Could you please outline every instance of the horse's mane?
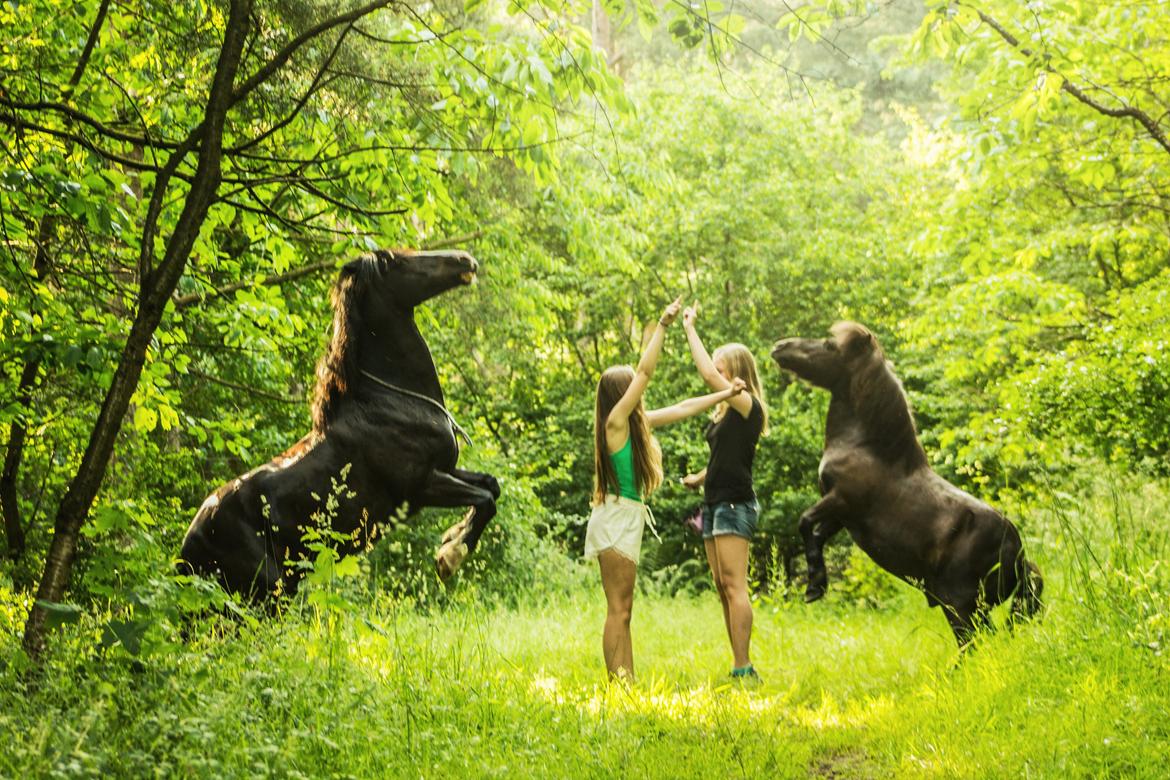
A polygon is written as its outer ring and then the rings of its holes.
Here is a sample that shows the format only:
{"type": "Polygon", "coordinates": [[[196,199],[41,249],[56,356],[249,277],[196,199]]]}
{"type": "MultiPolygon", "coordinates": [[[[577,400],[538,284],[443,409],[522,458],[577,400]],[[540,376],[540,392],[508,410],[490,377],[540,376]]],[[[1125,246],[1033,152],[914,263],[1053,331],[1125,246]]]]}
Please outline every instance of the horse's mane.
{"type": "Polygon", "coordinates": [[[316,370],[317,381],[311,406],[313,434],[317,436],[323,435],[336,416],[339,403],[349,390],[358,372],[357,339],[364,329],[359,303],[370,282],[386,263],[398,256],[412,254],[411,249],[377,250],[362,256],[342,268],[332,290],[331,297],[334,312],[332,337],[328,348],[318,363],[316,370]]]}
{"type": "Polygon", "coordinates": [[[835,324],[831,330],[843,354],[856,350],[861,353],[852,363],[849,393],[854,412],[865,428],[871,445],[887,458],[905,460],[912,466],[927,465],[927,458],[918,438],[914,420],[903,386],[892,370],[878,342],[868,330],[855,323],[844,322],[835,324]]]}

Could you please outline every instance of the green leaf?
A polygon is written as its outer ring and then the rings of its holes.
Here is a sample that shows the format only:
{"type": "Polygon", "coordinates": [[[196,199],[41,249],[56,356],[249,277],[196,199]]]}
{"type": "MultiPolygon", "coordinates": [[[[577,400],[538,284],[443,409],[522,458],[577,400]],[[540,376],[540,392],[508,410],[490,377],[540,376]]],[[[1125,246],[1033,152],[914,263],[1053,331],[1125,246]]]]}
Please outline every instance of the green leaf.
{"type": "Polygon", "coordinates": [[[85,353],[83,349],[75,344],[71,344],[66,348],[61,360],[65,368],[74,368],[80,363],[85,353]]]}
{"type": "Polygon", "coordinates": [[[45,624],[49,630],[53,630],[65,624],[77,623],[83,613],[82,608],[76,605],[63,603],[50,602],[45,600],[37,599],[35,604],[46,613],[45,624]]]}
{"type": "Polygon", "coordinates": [[[340,560],[334,567],[334,575],[337,577],[350,577],[360,575],[360,570],[359,559],[353,555],[340,560]]]}
{"type": "Polygon", "coordinates": [[[120,643],[131,656],[138,656],[141,649],[141,640],[150,624],[150,620],[132,620],[128,621],[110,621],[103,629],[102,646],[108,648],[120,643]]]}
{"type": "Polygon", "coordinates": [[[135,430],[142,433],[146,433],[152,431],[156,426],[158,422],[158,414],[152,409],[140,405],[135,411],[133,423],[135,430]]]}

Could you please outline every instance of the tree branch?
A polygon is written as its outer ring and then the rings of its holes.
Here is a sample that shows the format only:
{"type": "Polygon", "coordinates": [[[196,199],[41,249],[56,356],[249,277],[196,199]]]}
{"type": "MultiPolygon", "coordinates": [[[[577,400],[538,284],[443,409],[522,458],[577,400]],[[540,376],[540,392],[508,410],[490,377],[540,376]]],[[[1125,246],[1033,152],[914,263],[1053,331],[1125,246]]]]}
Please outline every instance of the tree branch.
{"type": "Polygon", "coordinates": [[[178,143],[161,141],[116,130],[105,125],[96,119],[81,111],[64,104],[51,101],[40,101],[25,103],[10,100],[0,95],[0,105],[14,112],[53,112],[63,115],[70,120],[90,127],[106,138],[136,145],[170,149],[177,148],[178,143]]]}
{"type": "MultiPolygon", "coordinates": [[[[1170,141],[1156,120],[1140,109],[1124,103],[1118,108],[1109,107],[1098,101],[1062,75],[1050,69],[1045,65],[1045,70],[1062,78],[1061,89],[1083,104],[1104,115],[1116,118],[1131,118],[1138,122],[1157,143],[1170,154],[1170,141]]],[[[1034,57],[1036,53],[1024,45],[996,20],[979,9],[969,6],[974,10],[981,20],[997,33],[1007,44],[1027,57],[1034,57]]]]}
{"type": "Polygon", "coordinates": [[[187,369],[188,374],[216,384],[251,395],[258,396],[283,403],[300,405],[307,403],[305,398],[281,395],[254,387],[242,385],[192,368],[187,369]]]}
{"type": "Polygon", "coordinates": [[[268,62],[235,89],[232,96],[231,105],[235,105],[247,97],[254,90],[272,76],[291,59],[298,49],[316,37],[338,26],[355,22],[368,14],[394,4],[395,0],[374,0],[376,1],[341,15],[326,20],[295,37],[268,62]]]}
{"type": "Polygon", "coordinates": [[[302,111],[314,94],[329,84],[332,80],[323,80],[325,74],[337,56],[349,33],[353,30],[355,22],[350,22],[338,37],[325,61],[318,70],[305,93],[297,102],[287,115],[272,126],[255,137],[229,151],[242,151],[257,145],[293,121],[302,111]]]}
{"type": "MultiPolygon", "coordinates": [[[[64,130],[48,127],[30,122],[19,117],[14,114],[0,113],[0,124],[20,130],[25,130],[50,136],[72,143],[87,149],[107,160],[131,169],[157,173],[161,170],[158,166],[138,160],[113,153],[100,147],[93,141],[83,136],[64,130]]],[[[178,178],[190,179],[181,175],[178,178]]]]}
{"type": "Polygon", "coordinates": [[[102,0],[81,55],[73,72],[66,86],[62,91],[67,98],[79,84],[88,65],[89,60],[96,45],[110,5],[110,0],[102,0]]]}
{"type": "MultiPolygon", "coordinates": [[[[216,298],[224,296],[236,291],[256,286],[267,286],[280,284],[323,271],[335,269],[339,263],[336,257],[309,264],[285,273],[272,275],[258,281],[248,280],[231,283],[207,293],[193,293],[171,298],[176,309],[184,308],[216,298]]],[[[482,236],[484,231],[479,230],[469,233],[437,240],[423,244],[424,249],[433,250],[466,243],[482,236]]]]}

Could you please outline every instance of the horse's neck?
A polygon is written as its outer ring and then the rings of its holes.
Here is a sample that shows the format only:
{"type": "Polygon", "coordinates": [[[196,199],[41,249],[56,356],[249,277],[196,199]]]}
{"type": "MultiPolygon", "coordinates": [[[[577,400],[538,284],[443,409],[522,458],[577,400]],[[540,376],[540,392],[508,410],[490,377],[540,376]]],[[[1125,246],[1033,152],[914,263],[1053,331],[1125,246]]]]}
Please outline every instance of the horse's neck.
{"type": "MultiPolygon", "coordinates": [[[[896,387],[897,398],[884,405],[866,405],[852,397],[851,388],[847,385],[833,391],[826,422],[826,446],[831,442],[848,442],[865,445],[885,457],[904,459],[911,468],[925,465],[927,460],[918,439],[911,415],[900,386],[896,387]]],[[[893,387],[870,387],[872,392],[895,392],[893,387]]],[[[889,379],[896,385],[896,379],[889,379]]]]}
{"type": "Polygon", "coordinates": [[[361,368],[384,382],[406,390],[422,394],[440,403],[444,400],[436,369],[428,347],[413,319],[412,313],[404,316],[387,317],[370,325],[365,333],[360,358],[361,368]]]}
{"type": "Polygon", "coordinates": [[[849,396],[848,387],[841,389],[837,389],[832,392],[829,408],[827,413],[825,434],[826,444],[832,441],[838,441],[848,437],[855,437],[864,432],[849,396]]]}

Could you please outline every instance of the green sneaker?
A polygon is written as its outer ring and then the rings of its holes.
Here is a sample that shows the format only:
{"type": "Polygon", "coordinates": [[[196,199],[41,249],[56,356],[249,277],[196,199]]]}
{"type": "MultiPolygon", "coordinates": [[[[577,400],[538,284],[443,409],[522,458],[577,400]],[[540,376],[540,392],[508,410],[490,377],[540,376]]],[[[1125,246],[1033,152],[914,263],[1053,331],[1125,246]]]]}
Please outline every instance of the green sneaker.
{"type": "Polygon", "coordinates": [[[743,667],[733,668],[729,675],[734,682],[749,684],[754,687],[761,683],[761,677],[750,663],[743,667]]]}

